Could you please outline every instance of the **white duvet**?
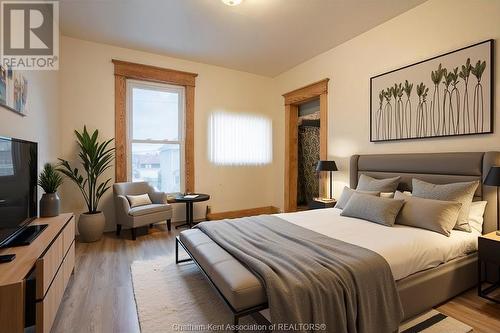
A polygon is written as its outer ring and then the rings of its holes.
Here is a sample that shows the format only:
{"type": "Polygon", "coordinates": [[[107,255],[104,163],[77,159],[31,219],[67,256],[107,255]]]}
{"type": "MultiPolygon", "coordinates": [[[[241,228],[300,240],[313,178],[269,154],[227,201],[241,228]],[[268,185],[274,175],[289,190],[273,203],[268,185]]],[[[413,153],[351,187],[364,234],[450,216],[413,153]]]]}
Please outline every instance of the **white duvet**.
{"type": "Polygon", "coordinates": [[[391,269],[395,280],[399,280],[419,271],[435,267],[448,261],[467,254],[477,250],[477,239],[479,234],[475,232],[470,233],[453,230],[450,237],[434,232],[417,228],[398,225],[388,227],[360,219],[340,216],[341,209],[330,208],[291,213],[277,214],[277,216],[287,221],[333,238],[372,250],[385,258],[391,269]]]}

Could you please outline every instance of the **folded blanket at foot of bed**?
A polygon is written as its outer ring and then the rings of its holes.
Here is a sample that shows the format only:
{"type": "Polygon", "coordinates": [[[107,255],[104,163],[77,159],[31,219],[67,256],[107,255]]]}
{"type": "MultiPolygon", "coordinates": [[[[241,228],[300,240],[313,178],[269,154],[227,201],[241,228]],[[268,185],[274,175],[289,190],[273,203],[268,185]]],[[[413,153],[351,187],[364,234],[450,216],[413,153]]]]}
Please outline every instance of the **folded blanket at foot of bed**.
{"type": "MultiPolygon", "coordinates": [[[[370,250],[325,236],[270,215],[264,215],[239,219],[200,223],[197,227],[216,243],[247,267],[261,282],[267,294],[272,324],[325,324],[327,332],[395,332],[403,316],[403,312],[390,267],[383,257],[370,250]]],[[[308,327],[299,325],[294,328],[308,327]]]]}

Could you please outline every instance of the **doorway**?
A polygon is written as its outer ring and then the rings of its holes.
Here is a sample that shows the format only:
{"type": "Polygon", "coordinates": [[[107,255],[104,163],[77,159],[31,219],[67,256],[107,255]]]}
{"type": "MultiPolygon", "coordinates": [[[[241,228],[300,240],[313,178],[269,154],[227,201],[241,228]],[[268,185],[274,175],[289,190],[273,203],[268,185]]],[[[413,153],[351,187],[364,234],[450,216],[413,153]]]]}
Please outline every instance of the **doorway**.
{"type": "MultiPolygon", "coordinates": [[[[298,205],[299,165],[299,106],[309,102],[319,100],[319,157],[323,160],[327,160],[327,145],[328,111],[327,107],[328,89],[328,82],[328,78],[294,90],[283,95],[285,104],[285,168],[284,191],[284,208],[285,212],[290,212],[297,211],[298,205]]],[[[320,177],[320,183],[319,193],[324,193],[323,182],[320,177]]]]}

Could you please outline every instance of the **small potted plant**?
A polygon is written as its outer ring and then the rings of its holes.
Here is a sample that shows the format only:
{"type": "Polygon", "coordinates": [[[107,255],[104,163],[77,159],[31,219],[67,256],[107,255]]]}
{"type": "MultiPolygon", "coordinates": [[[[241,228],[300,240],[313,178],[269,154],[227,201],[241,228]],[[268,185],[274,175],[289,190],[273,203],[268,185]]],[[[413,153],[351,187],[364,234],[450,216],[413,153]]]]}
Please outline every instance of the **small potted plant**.
{"type": "Polygon", "coordinates": [[[98,209],[100,200],[103,195],[110,187],[111,178],[101,182],[100,178],[106,170],[110,168],[114,155],[115,148],[109,146],[113,139],[108,140],[103,142],[99,142],[99,134],[97,130],[90,134],[85,127],[82,132],[75,131],[78,145],[80,150],[79,157],[84,172],[81,173],[78,168],[72,167],[68,161],[63,159],[59,159],[61,163],[58,170],[74,182],[80,190],[87,206],[87,212],[81,214],[78,223],[78,230],[80,235],[80,239],[85,242],[93,242],[100,239],[104,230],[105,224],[105,215],[98,209]]]}
{"type": "Polygon", "coordinates": [[[57,191],[59,187],[63,182],[62,177],[53,165],[49,163],[46,163],[40,175],[38,180],[38,184],[45,192],[42,196],[40,200],[40,217],[51,217],[59,215],[60,205],[60,200],[58,196],[57,191]]]}

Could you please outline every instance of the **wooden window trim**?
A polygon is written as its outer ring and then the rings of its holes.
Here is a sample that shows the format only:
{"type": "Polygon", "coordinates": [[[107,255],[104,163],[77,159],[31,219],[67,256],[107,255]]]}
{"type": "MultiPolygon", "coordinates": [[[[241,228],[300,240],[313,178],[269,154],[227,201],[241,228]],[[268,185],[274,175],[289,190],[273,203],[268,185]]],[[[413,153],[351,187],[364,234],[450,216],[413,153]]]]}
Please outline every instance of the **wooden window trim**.
{"type": "MultiPolygon", "coordinates": [[[[284,186],[284,208],[285,212],[292,212],[297,210],[298,157],[298,108],[299,104],[318,98],[320,99],[320,159],[327,160],[328,124],[328,87],[329,77],[322,80],[283,94],[285,107],[285,155],[284,186]]],[[[320,175],[320,193],[325,193],[325,175],[320,175]]]]}
{"type": "Polygon", "coordinates": [[[195,81],[198,74],[153,66],[129,62],[113,59],[115,80],[115,146],[116,150],[115,155],[115,182],[122,182],[127,181],[128,170],[127,161],[127,138],[126,91],[126,80],[131,79],[183,86],[185,90],[185,176],[184,188],[186,192],[194,192],[194,179],[195,175],[194,164],[194,110],[195,88],[195,81]]]}

